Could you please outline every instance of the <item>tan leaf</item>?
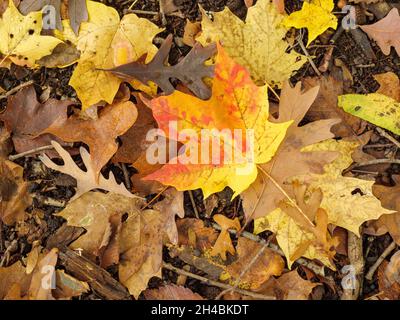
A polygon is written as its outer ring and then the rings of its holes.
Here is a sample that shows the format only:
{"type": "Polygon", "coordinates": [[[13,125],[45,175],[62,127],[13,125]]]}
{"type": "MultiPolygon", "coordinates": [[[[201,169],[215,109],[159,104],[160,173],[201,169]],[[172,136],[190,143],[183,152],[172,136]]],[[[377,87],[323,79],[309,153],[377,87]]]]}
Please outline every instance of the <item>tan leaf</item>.
{"type": "Polygon", "coordinates": [[[122,183],[118,185],[112,172],[109,173],[109,177],[107,180],[101,173],[97,182],[92,164],[91,157],[87,150],[82,147],[80,148],[80,152],[82,159],[87,171],[82,171],[75,163],[69,153],[56,142],[52,140],[52,144],[63,160],[65,165],[57,165],[45,155],[39,156],[40,160],[48,167],[52,169],[69,175],[76,179],[77,183],[77,189],[75,194],[71,201],[77,199],[85,193],[94,189],[100,189],[120,194],[132,198],[138,197],[129,192],[122,183]]]}
{"type": "Polygon", "coordinates": [[[157,289],[146,290],[144,293],[146,300],[204,300],[199,294],[192,292],[190,289],[172,284],[161,287],[157,289]]]}
{"type": "Polygon", "coordinates": [[[232,243],[228,230],[231,229],[238,231],[240,230],[241,226],[238,218],[230,219],[220,214],[216,214],[213,218],[215,222],[219,224],[221,228],[221,231],[212,249],[211,254],[213,256],[220,255],[223,260],[226,260],[226,251],[233,255],[235,254],[235,250],[232,243]]]}
{"type": "Polygon", "coordinates": [[[398,77],[395,73],[391,72],[386,72],[386,73],[374,75],[375,80],[380,84],[380,87],[377,92],[378,93],[385,95],[394,99],[399,102],[400,102],[400,81],[398,77]]]}
{"type": "Polygon", "coordinates": [[[25,216],[25,210],[31,203],[32,199],[28,192],[29,184],[23,180],[23,168],[16,164],[10,161],[0,159],[0,194],[1,198],[0,205],[0,219],[6,224],[10,225],[23,220],[25,216]]]}
{"type": "Polygon", "coordinates": [[[399,12],[397,8],[393,8],[388,14],[387,16],[374,24],[370,25],[364,25],[359,27],[370,36],[369,37],[375,40],[385,55],[389,55],[392,46],[394,47],[398,55],[400,55],[400,34],[398,31],[400,27],[400,19],[399,12]]]}
{"type": "Polygon", "coordinates": [[[53,292],[53,296],[57,299],[71,299],[72,297],[76,297],[82,295],[90,290],[89,286],[86,282],[80,281],[73,277],[69,275],[63,270],[56,270],[56,288],[53,292]]]}
{"type": "Polygon", "coordinates": [[[263,249],[263,245],[259,243],[243,237],[239,237],[237,247],[238,259],[227,267],[227,273],[231,276],[233,281],[237,280],[242,275],[240,282],[241,286],[244,286],[254,290],[258,288],[272,276],[277,276],[281,275],[285,265],[284,261],[281,256],[274,252],[270,249],[266,248],[254,263],[251,265],[252,261],[256,256],[263,249]],[[246,269],[247,271],[243,274],[246,269]]]}

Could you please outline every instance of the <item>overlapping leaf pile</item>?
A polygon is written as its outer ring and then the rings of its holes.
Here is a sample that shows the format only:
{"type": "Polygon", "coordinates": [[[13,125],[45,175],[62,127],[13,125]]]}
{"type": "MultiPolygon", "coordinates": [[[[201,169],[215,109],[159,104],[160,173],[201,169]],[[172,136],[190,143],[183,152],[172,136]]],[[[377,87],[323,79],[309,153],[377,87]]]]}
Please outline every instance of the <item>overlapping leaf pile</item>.
{"type": "MultiPolygon", "coordinates": [[[[0,19],[0,66],[10,68],[15,65],[33,69],[42,66],[64,68],[76,63],[69,84],[75,89],[78,99],[49,99],[38,96],[32,84],[8,97],[6,109],[0,116],[3,125],[0,132],[0,220],[29,236],[23,226],[43,215],[32,204],[32,194],[21,167],[7,158],[11,151],[6,144],[10,136],[17,154],[38,156],[42,182],[51,174],[56,175],[59,185],[73,187],[75,193],[65,197],[56,216],[65,219],[65,224],[47,241],[32,241],[32,251],[21,261],[9,263],[10,250],[4,253],[0,265],[0,299],[69,299],[92,292],[102,298],[138,297],[142,294],[147,299],[203,299],[186,287],[183,277],[158,289],[147,289],[151,277],[162,277],[162,267],[176,271],[167,261],[175,257],[231,289],[223,298],[308,299],[313,290],[326,280],[324,266],[334,271],[341,267],[338,252],[346,257],[347,240],[338,233],[361,238],[366,221],[371,234],[389,233],[400,245],[398,183],[392,187],[378,185],[351,172],[352,163],[372,159],[361,150],[373,133],[357,134],[354,129],[364,120],[400,135],[400,105],[399,80],[395,74],[378,75],[377,79],[382,85],[378,93],[342,95],[343,88],[331,77],[308,78],[292,86],[289,79],[311,59],[303,44],[304,56],[295,50],[289,32],[292,27],[308,29],[308,46],[327,30],[338,28],[332,0],[305,1],[301,9],[286,16],[283,1],[258,0],[254,6],[250,4],[244,21],[227,8],[211,15],[202,8],[201,34],[193,38],[193,49],[174,66],[167,63],[174,37],[168,36],[158,49],[153,39],[164,30],[145,18],[129,13],[121,17],[115,8],[93,1],[10,1],[0,19]],[[57,8],[56,29],[44,35],[40,9],[47,4],[57,8]],[[242,206],[235,206],[235,216],[217,212],[219,193],[231,190],[229,201],[242,200],[242,206]],[[54,286],[43,288],[44,266],[53,266],[54,286]],[[205,148],[200,135],[207,131],[218,149],[205,148]],[[185,191],[196,216],[189,217],[184,205],[185,191]],[[156,144],[149,141],[149,132],[166,133],[156,144]],[[198,213],[199,199],[204,199],[205,212],[198,213]],[[67,259],[73,259],[80,268],[71,270],[67,259]],[[164,146],[165,155],[156,154],[154,146],[164,146]],[[115,267],[118,282],[106,272],[115,267]],[[227,160],[226,150],[240,157],[227,160]],[[254,142],[249,149],[248,132],[252,132],[254,142]],[[264,230],[273,233],[266,242],[264,230]],[[169,256],[163,255],[163,248],[168,248],[169,256]],[[319,276],[321,283],[309,281],[319,276]],[[192,197],[195,190],[202,198],[192,197]],[[190,161],[195,154],[200,161],[190,161]],[[225,134],[239,131],[240,135],[225,134]]],[[[398,11],[394,8],[383,20],[361,28],[388,54],[392,45],[399,54],[398,11]]],[[[395,254],[386,269],[379,269],[379,286],[391,298],[400,292],[393,273],[397,262],[395,254]]]]}

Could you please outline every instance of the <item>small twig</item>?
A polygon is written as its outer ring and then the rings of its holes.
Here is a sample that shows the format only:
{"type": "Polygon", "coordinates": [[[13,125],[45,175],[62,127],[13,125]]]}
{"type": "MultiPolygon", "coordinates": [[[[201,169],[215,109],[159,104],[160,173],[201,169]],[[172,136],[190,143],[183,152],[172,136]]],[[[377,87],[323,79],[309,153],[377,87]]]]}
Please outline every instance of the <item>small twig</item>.
{"type": "Polygon", "coordinates": [[[179,274],[182,275],[198,280],[206,284],[218,287],[224,289],[231,289],[236,292],[240,294],[249,296],[257,299],[264,300],[275,300],[276,298],[274,297],[261,294],[237,288],[235,288],[229,285],[206,278],[178,268],[168,263],[163,262],[163,268],[170,270],[179,274]]]}
{"type": "Polygon", "coordinates": [[[58,200],[48,197],[43,196],[39,194],[34,194],[34,197],[40,201],[41,203],[46,205],[60,208],[64,208],[65,207],[67,202],[66,201],[58,200]]]}
{"type": "Polygon", "coordinates": [[[170,187],[168,186],[167,186],[162,190],[153,198],[141,209],[144,210],[147,208],[159,198],[162,194],[163,193],[170,187]]]}
{"type": "Polygon", "coordinates": [[[383,137],[390,141],[394,144],[399,148],[400,148],[400,142],[398,141],[393,137],[385,131],[382,129],[378,127],[376,128],[379,134],[383,137]]]}
{"type": "Polygon", "coordinates": [[[380,164],[400,164],[400,159],[376,159],[372,160],[364,162],[356,163],[347,170],[346,170],[347,172],[352,170],[354,168],[362,167],[371,165],[380,164]]]}
{"type": "Polygon", "coordinates": [[[13,94],[17,92],[21,89],[28,86],[32,85],[35,82],[32,80],[30,80],[26,82],[21,84],[6,92],[5,94],[1,95],[0,96],[0,100],[3,99],[4,99],[13,94]]]}
{"type": "Polygon", "coordinates": [[[195,215],[197,219],[201,219],[199,217],[199,215],[196,204],[194,198],[193,194],[191,190],[188,191],[188,192],[190,199],[195,215]]]}
{"type": "Polygon", "coordinates": [[[40,147],[30,150],[14,155],[10,155],[9,158],[10,161],[13,161],[26,156],[32,155],[36,153],[38,153],[42,151],[50,150],[54,149],[54,146],[52,145],[46,145],[48,146],[44,146],[40,147]]]}
{"type": "Polygon", "coordinates": [[[159,0],[160,15],[161,17],[162,26],[166,26],[167,24],[167,22],[165,14],[164,5],[163,0],[159,0]]]}
{"type": "Polygon", "coordinates": [[[366,276],[364,277],[368,280],[371,281],[375,272],[384,260],[397,246],[395,242],[393,241],[384,251],[374,264],[369,270],[366,276]]]}
{"type": "Polygon", "coordinates": [[[299,37],[297,40],[303,52],[309,61],[310,64],[318,76],[321,76],[321,73],[316,66],[307,50],[303,43],[301,38],[299,37]]]}
{"type": "MultiPolygon", "coordinates": [[[[272,243],[267,243],[267,241],[258,236],[244,230],[240,235],[241,236],[267,246],[273,251],[285,258],[285,255],[281,249],[276,245],[272,243]]],[[[313,262],[304,258],[299,258],[295,262],[311,270],[316,274],[321,276],[327,278],[324,270],[324,266],[320,266],[313,262]]],[[[212,223],[211,225],[215,230],[221,231],[221,227],[216,223],[212,223]]],[[[229,229],[228,232],[237,237],[238,233],[235,229],[229,229]]]]}
{"type": "Polygon", "coordinates": [[[135,5],[138,1],[139,0],[134,0],[132,4],[129,6],[128,10],[131,10],[135,5]]]}
{"type": "Polygon", "coordinates": [[[126,188],[129,190],[131,189],[131,183],[129,177],[129,173],[128,171],[125,163],[120,163],[122,171],[123,171],[124,179],[126,188]]]}

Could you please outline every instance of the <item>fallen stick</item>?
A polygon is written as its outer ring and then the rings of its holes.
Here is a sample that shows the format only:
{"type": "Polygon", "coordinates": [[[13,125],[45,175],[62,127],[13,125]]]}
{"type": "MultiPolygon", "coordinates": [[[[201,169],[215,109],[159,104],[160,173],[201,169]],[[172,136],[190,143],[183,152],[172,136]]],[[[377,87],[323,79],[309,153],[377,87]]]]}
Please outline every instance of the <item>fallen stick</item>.
{"type": "Polygon", "coordinates": [[[275,300],[276,298],[272,296],[268,296],[250,291],[237,288],[234,288],[233,286],[212,280],[175,267],[170,264],[164,262],[163,264],[163,268],[170,270],[179,274],[182,275],[198,280],[206,284],[218,287],[226,290],[230,290],[234,291],[243,295],[245,295],[261,300],[275,300]]]}
{"type": "Polygon", "coordinates": [[[366,276],[364,277],[368,280],[371,281],[375,272],[384,260],[396,247],[397,246],[395,242],[393,241],[384,251],[374,264],[369,270],[366,276]]]}

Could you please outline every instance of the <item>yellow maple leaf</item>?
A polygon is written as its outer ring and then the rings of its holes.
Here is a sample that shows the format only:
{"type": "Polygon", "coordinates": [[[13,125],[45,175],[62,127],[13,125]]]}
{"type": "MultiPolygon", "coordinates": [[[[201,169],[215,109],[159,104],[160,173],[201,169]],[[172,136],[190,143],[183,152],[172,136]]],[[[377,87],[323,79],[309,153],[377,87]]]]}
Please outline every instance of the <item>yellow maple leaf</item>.
{"type": "Polygon", "coordinates": [[[284,19],[283,24],[287,27],[294,27],[298,29],[303,28],[307,28],[309,33],[307,46],[313,41],[320,35],[330,28],[336,29],[338,24],[337,19],[331,12],[334,8],[334,4],[333,0],[311,0],[311,2],[304,2],[301,10],[293,13],[289,16],[284,19]]]}
{"type": "Polygon", "coordinates": [[[154,56],[158,49],[152,43],[154,36],[162,30],[148,20],[138,17],[134,14],[127,14],[120,20],[118,12],[113,8],[97,2],[89,1],[87,3],[89,18],[88,22],[82,23],[77,40],[71,34],[70,28],[64,23],[65,30],[63,34],[58,36],[71,40],[77,44],[77,48],[81,51],[81,56],[75,69],[70,81],[70,85],[75,89],[84,109],[103,101],[111,104],[114,98],[122,81],[120,79],[108,72],[102,70],[112,68],[116,66],[135,61],[147,53],[147,61],[151,60],[154,56]]]}
{"type": "Polygon", "coordinates": [[[245,23],[227,8],[221,12],[213,13],[214,19],[210,20],[203,9],[202,32],[201,36],[197,40],[204,45],[217,41],[221,41],[228,54],[238,62],[249,70],[252,77],[258,85],[262,85],[266,83],[279,86],[292,75],[294,71],[299,69],[306,61],[305,57],[293,51],[287,53],[289,44],[283,40],[287,31],[281,24],[284,17],[277,12],[275,5],[268,0],[259,0],[255,5],[249,8],[245,23]]]}
{"type": "Polygon", "coordinates": [[[213,84],[212,96],[209,100],[205,101],[184,93],[177,91],[170,95],[156,98],[148,102],[158,123],[160,129],[164,131],[168,137],[174,139],[176,133],[192,132],[197,135],[191,137],[190,142],[185,144],[186,150],[159,170],[143,178],[147,180],[156,180],[166,185],[170,185],[181,191],[202,188],[205,199],[213,193],[221,191],[228,186],[234,191],[233,198],[246,189],[257,178],[257,164],[265,163],[271,160],[285,136],[287,128],[291,125],[292,121],[275,124],[268,121],[269,113],[268,86],[258,87],[253,83],[247,70],[230,58],[222,47],[218,45],[218,53],[213,84]],[[220,148],[209,151],[209,144],[203,143],[204,131],[212,133],[212,138],[220,141],[220,148]],[[246,137],[240,139],[249,132],[253,132],[254,139],[253,148],[248,149],[251,143],[246,137]],[[239,153],[240,157],[233,157],[229,161],[225,161],[225,152],[228,148],[235,156],[239,153]],[[177,128],[171,131],[170,123],[175,121],[177,128]],[[196,161],[188,160],[188,153],[194,157],[196,161]],[[237,130],[240,134],[239,138],[233,131],[237,130]],[[247,151],[251,153],[249,159],[247,151]]]}
{"type": "Polygon", "coordinates": [[[373,195],[372,188],[374,181],[370,181],[349,177],[342,176],[342,171],[347,168],[352,164],[353,160],[351,156],[355,149],[359,147],[359,142],[355,141],[337,141],[332,139],[306,148],[306,151],[336,151],[341,154],[336,160],[324,167],[325,173],[321,175],[312,175],[309,185],[311,190],[320,188],[323,194],[323,198],[321,207],[327,211],[329,223],[342,227],[352,232],[358,236],[360,235],[359,229],[361,224],[369,220],[375,220],[384,214],[394,213],[395,211],[383,208],[380,201],[373,195]],[[353,194],[354,190],[360,190],[361,194],[357,192],[353,194]]]}
{"type": "Polygon", "coordinates": [[[298,225],[293,218],[279,208],[278,208],[265,216],[254,220],[254,233],[257,234],[267,230],[274,232],[279,246],[282,250],[287,260],[289,269],[295,261],[293,257],[302,245],[306,242],[310,243],[302,256],[311,260],[316,259],[333,270],[337,269],[332,263],[329,255],[326,251],[322,250],[313,244],[315,238],[313,234],[298,225]]]}
{"type": "Polygon", "coordinates": [[[0,19],[0,53],[6,57],[0,59],[0,65],[5,66],[9,66],[8,60],[18,65],[33,67],[36,66],[36,61],[45,56],[49,55],[58,44],[62,43],[62,41],[52,36],[43,36],[40,34],[42,29],[42,12],[32,12],[25,16],[20,13],[12,0],[9,0],[9,6],[0,19]]]}

